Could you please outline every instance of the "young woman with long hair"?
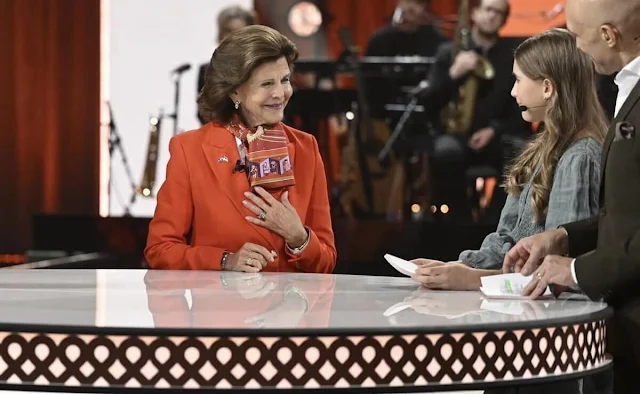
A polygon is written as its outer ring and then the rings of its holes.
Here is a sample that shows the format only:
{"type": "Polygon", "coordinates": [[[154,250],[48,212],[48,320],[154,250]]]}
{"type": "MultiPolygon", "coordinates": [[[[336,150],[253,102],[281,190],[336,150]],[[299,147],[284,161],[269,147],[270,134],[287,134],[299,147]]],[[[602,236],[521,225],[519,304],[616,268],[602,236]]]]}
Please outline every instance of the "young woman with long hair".
{"type": "Polygon", "coordinates": [[[607,122],[597,96],[595,71],[591,59],[577,48],[574,37],[565,29],[553,29],[525,40],[515,51],[513,70],[516,80],[511,93],[521,107],[523,119],[530,122],[541,122],[541,129],[506,171],[504,185],[508,195],[497,230],[486,237],[479,250],[468,250],[461,253],[458,261],[446,262],[424,259],[412,260],[419,266],[414,278],[428,288],[437,289],[471,290],[479,288],[482,276],[500,273],[505,253],[521,239],[570,222],[593,216],[598,212],[601,146],[607,129],[607,122]]]}

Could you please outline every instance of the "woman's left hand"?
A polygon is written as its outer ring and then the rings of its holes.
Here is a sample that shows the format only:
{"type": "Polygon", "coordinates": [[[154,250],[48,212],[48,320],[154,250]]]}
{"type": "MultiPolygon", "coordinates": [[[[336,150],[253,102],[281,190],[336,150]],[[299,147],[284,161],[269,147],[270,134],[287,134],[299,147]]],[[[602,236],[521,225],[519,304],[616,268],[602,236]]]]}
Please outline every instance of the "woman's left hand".
{"type": "Polygon", "coordinates": [[[477,271],[461,262],[449,262],[445,263],[441,261],[422,259],[417,259],[411,261],[418,266],[414,275],[413,279],[421,283],[426,287],[430,289],[453,290],[477,290],[480,286],[480,275],[477,271]]]}
{"type": "Polygon", "coordinates": [[[302,222],[295,209],[290,203],[288,199],[288,190],[282,194],[282,201],[278,201],[269,193],[261,187],[255,187],[255,194],[250,192],[244,193],[247,200],[243,201],[243,205],[257,216],[246,216],[246,220],[256,225],[264,227],[283,237],[285,241],[290,247],[295,248],[302,246],[307,239],[308,234],[302,222]]]}

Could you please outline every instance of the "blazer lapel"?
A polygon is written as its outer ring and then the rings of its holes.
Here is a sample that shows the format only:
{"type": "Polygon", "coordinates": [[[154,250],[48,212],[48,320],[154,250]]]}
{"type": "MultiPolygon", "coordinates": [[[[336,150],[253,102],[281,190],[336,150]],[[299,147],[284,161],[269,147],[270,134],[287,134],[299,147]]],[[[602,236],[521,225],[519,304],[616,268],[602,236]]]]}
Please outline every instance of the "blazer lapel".
{"type": "MultiPolygon", "coordinates": [[[[301,170],[295,171],[296,167],[295,158],[295,144],[291,142],[290,141],[287,145],[289,156],[290,162],[294,169],[294,173],[300,174],[301,170]]],[[[294,188],[289,188],[289,200],[291,204],[295,207],[297,202],[297,197],[298,197],[294,190],[291,190],[294,188]]],[[[304,218],[300,219],[304,222],[304,218]]],[[[297,183],[300,180],[296,180],[297,183]]]]}
{"type": "Polygon", "coordinates": [[[625,120],[632,108],[634,108],[640,97],[640,81],[634,87],[620,109],[617,115],[610,124],[604,143],[601,170],[600,204],[602,205],[604,196],[604,185],[605,171],[610,148],[615,136],[615,128],[617,123],[625,120]]]}
{"type": "Polygon", "coordinates": [[[202,146],[207,161],[212,171],[217,179],[221,189],[231,201],[241,217],[243,221],[257,233],[275,250],[275,242],[270,230],[252,224],[243,219],[251,213],[243,206],[242,201],[245,199],[244,192],[249,191],[249,183],[245,173],[232,173],[236,163],[241,158],[234,138],[230,133],[224,132],[220,132],[217,127],[213,126],[208,132],[208,136],[202,146]]]}
{"type": "Polygon", "coordinates": [[[623,104],[618,114],[615,118],[613,124],[614,128],[617,122],[625,120],[629,113],[635,106],[635,105],[640,98],[640,80],[634,87],[626,100],[623,104]]]}

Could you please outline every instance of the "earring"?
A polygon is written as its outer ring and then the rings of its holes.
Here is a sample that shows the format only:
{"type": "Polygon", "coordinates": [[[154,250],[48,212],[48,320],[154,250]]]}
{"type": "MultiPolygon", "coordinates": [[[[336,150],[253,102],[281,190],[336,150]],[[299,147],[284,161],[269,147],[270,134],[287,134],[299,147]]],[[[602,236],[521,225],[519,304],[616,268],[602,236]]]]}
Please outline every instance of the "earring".
{"type": "Polygon", "coordinates": [[[237,100],[234,104],[234,106],[236,110],[239,109],[240,104],[237,100]]]}

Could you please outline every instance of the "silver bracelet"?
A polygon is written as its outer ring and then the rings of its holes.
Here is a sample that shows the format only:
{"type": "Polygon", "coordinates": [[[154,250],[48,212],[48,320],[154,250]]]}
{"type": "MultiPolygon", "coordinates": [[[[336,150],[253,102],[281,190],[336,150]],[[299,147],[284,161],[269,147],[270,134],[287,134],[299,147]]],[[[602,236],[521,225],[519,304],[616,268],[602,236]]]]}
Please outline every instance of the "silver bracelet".
{"type": "Polygon", "coordinates": [[[286,246],[287,250],[293,254],[297,255],[303,252],[304,250],[307,246],[310,241],[310,232],[309,228],[305,226],[305,230],[307,234],[307,236],[305,242],[300,246],[296,248],[292,248],[287,243],[286,246]]]}
{"type": "Polygon", "coordinates": [[[226,270],[226,266],[229,256],[230,258],[231,253],[226,251],[224,251],[222,256],[221,263],[221,271],[225,271],[226,270]]]}

